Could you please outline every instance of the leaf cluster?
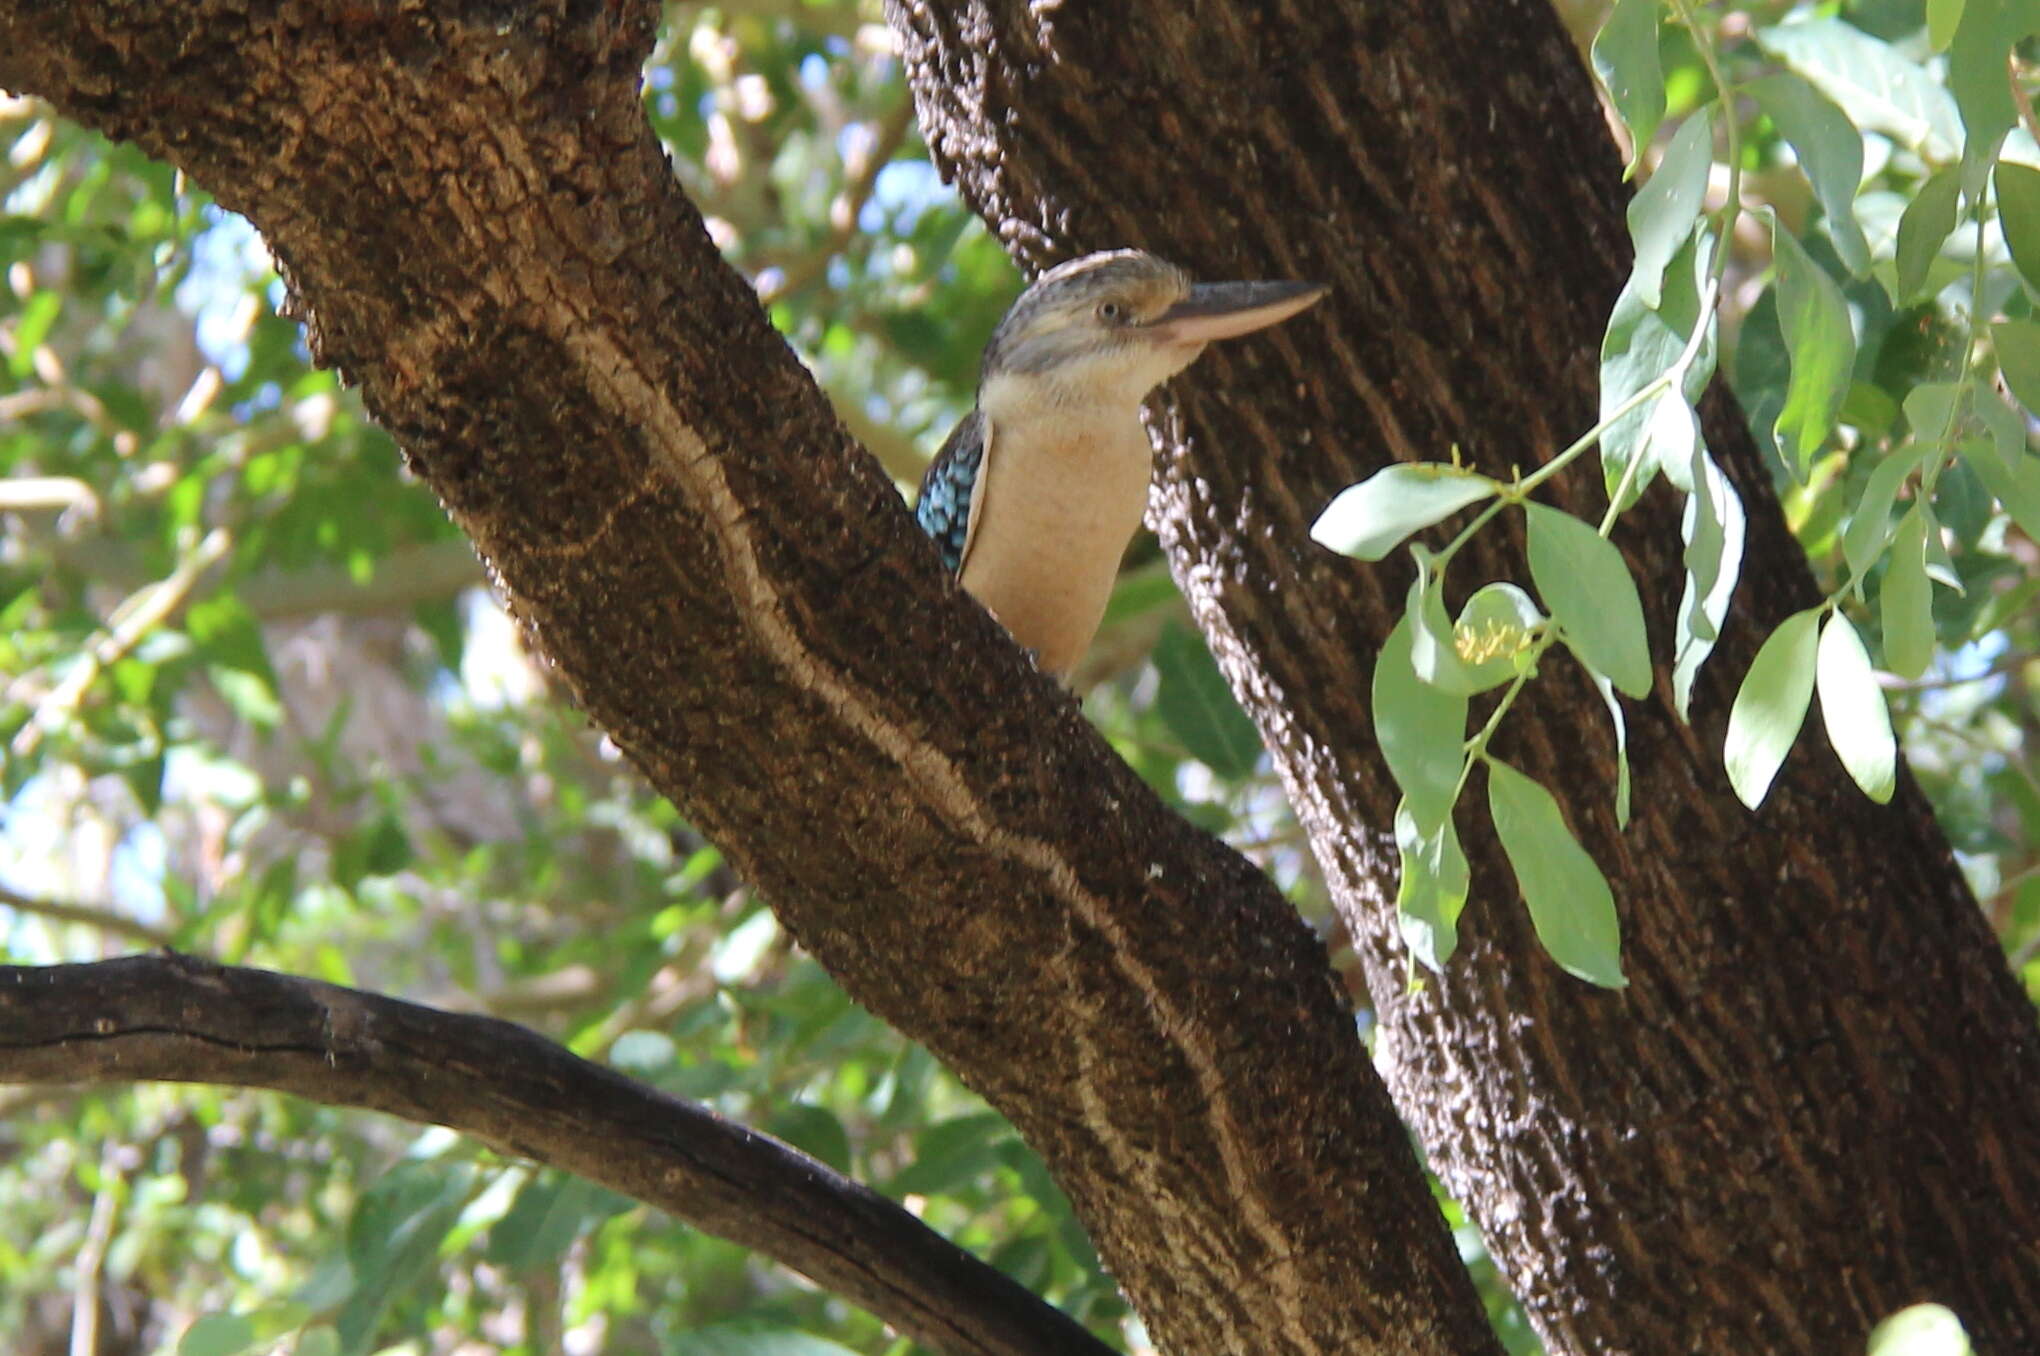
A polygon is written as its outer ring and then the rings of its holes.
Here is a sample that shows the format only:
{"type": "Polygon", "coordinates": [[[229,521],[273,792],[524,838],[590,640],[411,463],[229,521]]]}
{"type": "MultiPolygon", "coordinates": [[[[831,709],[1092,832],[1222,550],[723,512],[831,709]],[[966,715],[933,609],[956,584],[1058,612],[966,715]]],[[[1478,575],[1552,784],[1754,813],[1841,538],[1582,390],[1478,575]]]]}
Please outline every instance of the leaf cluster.
{"type": "Polygon", "coordinates": [[[1597,984],[1620,986],[1619,925],[1608,885],[1549,794],[1492,755],[1488,741],[1551,645],[1564,643],[1606,700],[1614,730],[1617,829],[1630,817],[1623,698],[1651,697],[1655,681],[1636,586],[1609,536],[1620,517],[1660,475],[1683,500],[1684,585],[1667,666],[1672,707],[1689,719],[1695,678],[1730,620],[1746,525],[1740,499],[1706,447],[1694,406],[1723,357],[1804,542],[1833,585],[1823,604],[1785,620],[1760,648],[1730,713],[1722,756],[1730,786],[1756,810],[1794,744],[1817,691],[1830,745],[1866,796],[1885,802],[1897,788],[1898,740],[1887,695],[1973,648],[2010,644],[2032,591],[2013,582],[2040,527],[2031,432],[2040,402],[2040,169],[2025,48],[2040,27],[2040,12],[2010,0],[1959,0],[1864,23],[1815,4],[1730,13],[1684,0],[1617,0],[1592,44],[1593,64],[1631,140],[1630,173],[1653,166],[1627,211],[1635,261],[1601,345],[1601,420],[1520,480],[1498,481],[1452,461],[1389,467],[1336,497],[1313,529],[1320,543],[1371,561],[1475,504],[1482,508],[1441,551],[1410,545],[1418,573],[1404,617],[1377,658],[1373,706],[1385,756],[1405,799],[1396,826],[1403,873],[1398,902],[1413,960],[1439,970],[1450,958],[1469,883],[1452,816],[1473,771],[1486,770],[1490,812],[1545,950],[1565,969],[1597,984]],[[1502,511],[1523,513],[1534,597],[1507,580],[1484,583],[1453,618],[1444,607],[1446,569],[1466,541],[1502,511]],[[1609,508],[1594,525],[1532,500],[1533,491],[1589,450],[1598,450],[1609,508]],[[1756,190],[1767,195],[1760,246],[1743,229],[1756,190]],[[1470,698],[1499,687],[1501,695],[1469,734],[1470,698]],[[1729,298],[1748,290],[1759,298],[1744,314],[1729,298]]]}

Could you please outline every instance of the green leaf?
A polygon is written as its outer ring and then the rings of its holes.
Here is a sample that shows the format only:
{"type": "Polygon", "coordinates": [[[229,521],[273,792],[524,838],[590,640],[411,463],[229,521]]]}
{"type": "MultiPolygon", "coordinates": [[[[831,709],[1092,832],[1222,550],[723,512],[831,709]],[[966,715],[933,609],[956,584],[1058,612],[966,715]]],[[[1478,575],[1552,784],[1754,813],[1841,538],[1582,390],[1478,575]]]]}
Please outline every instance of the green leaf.
{"type": "MultiPolygon", "coordinates": [[[[2011,94],[2007,60],[2018,37],[2040,27],[2040,11],[2028,0],[1967,0],[1947,51],[1946,83],[1959,110],[1967,135],[1964,151],[1965,168],[1981,172],[1995,154],[2002,138],[2017,122],[2017,110],[2011,94]]],[[[1970,179],[1971,185],[1981,185],[1979,177],[1970,179]]]]}
{"type": "Polygon", "coordinates": [[[1691,493],[1693,458],[1702,436],[1696,413],[1682,391],[1672,390],[1654,403],[1646,425],[1645,438],[1646,454],[1656,468],[1663,471],[1674,486],[1683,492],[1691,493]]]}
{"type": "Polygon", "coordinates": [[[1834,424],[1848,387],[1855,356],[1855,343],[1848,310],[1837,285],[1772,214],[1779,321],[1789,354],[1790,374],[1784,405],[1775,422],[1775,435],[1789,466],[1801,481],[1834,424]]]}
{"type": "Polygon", "coordinates": [[[889,1194],[946,1194],[979,1178],[996,1165],[995,1150],[999,1142],[1011,1136],[1011,1125],[996,1113],[982,1112],[941,1121],[918,1135],[914,1142],[914,1160],[886,1186],[889,1194]]]}
{"type": "Polygon", "coordinates": [[[1620,931],[1611,890],[1597,866],[1572,835],[1556,801],[1544,787],[1499,760],[1487,757],[1490,810],[1498,837],[1514,871],[1540,940],[1554,961],[1574,976],[1604,987],[1619,988],[1626,986],[1620,967],[1620,931]]]}
{"type": "Polygon", "coordinates": [[[851,1153],[847,1132],[840,1119],[827,1107],[813,1103],[792,1103],[783,1107],[773,1115],[766,1125],[768,1132],[842,1173],[850,1173],[851,1153]]]}
{"type": "Polygon", "coordinates": [[[331,1250],[319,1259],[309,1274],[293,1294],[294,1301],[315,1312],[330,1311],[344,1302],[355,1291],[355,1277],[343,1250],[331,1250]]]}
{"type": "Polygon", "coordinates": [[[1852,622],[1836,611],[1822,630],[1818,647],[1816,680],[1822,715],[1829,740],[1845,768],[1868,797],[1879,804],[1888,803],[1895,790],[1896,748],[1885,697],[1877,682],[1869,656],[1852,622]]]}
{"type": "Polygon", "coordinates": [[[1435,573],[1429,553],[1419,546],[1411,547],[1419,569],[1406,598],[1406,615],[1416,621],[1411,636],[1411,663],[1420,680],[1454,694],[1469,695],[1478,690],[1458,655],[1453,626],[1445,614],[1442,593],[1443,581],[1435,573]]]}
{"type": "Polygon", "coordinates": [[[1566,642],[1589,668],[1608,676],[1623,693],[1640,698],[1649,694],[1652,676],[1642,609],[1635,584],[1617,548],[1585,524],[1566,513],[1528,502],[1528,555],[1532,577],[1547,606],[1562,628],[1566,642]]]}
{"type": "Polygon", "coordinates": [[[494,1264],[515,1269],[555,1264],[593,1225],[631,1207],[627,1198],[576,1177],[556,1171],[541,1171],[525,1182],[503,1217],[491,1227],[484,1256],[494,1264]]]}
{"type": "Polygon", "coordinates": [[[119,774],[134,795],[144,815],[153,818],[160,810],[163,799],[163,785],[168,765],[167,757],[160,755],[143,759],[122,767],[119,774]]]}
{"type": "Polygon", "coordinates": [[[61,311],[63,294],[52,289],[34,292],[23,306],[12,326],[13,349],[9,359],[10,374],[18,381],[25,379],[34,371],[35,355],[61,311]]]}
{"type": "Polygon", "coordinates": [[[301,1302],[286,1301],[257,1308],[246,1315],[257,1335],[258,1340],[271,1340],[301,1328],[312,1316],[313,1311],[301,1302]]]}
{"type": "Polygon", "coordinates": [[[283,707],[269,683],[259,673],[221,665],[208,666],[208,675],[217,693],[242,720],[259,729],[274,730],[280,727],[284,716],[283,707]]]}
{"type": "MultiPolygon", "coordinates": [[[[2010,466],[2006,465],[1998,449],[1982,440],[1964,444],[1965,463],[1974,470],[1992,495],[2028,537],[2040,538],[2040,459],[2021,452],[2010,466]]],[[[2002,403],[1992,392],[1982,392],[1985,399],[2002,407],[2002,403]]]]}
{"type": "Polygon", "coordinates": [[[1963,144],[1963,125],[1953,99],[1918,62],[1840,18],[1824,17],[1756,30],[1758,44],[1827,94],[1859,129],[1881,131],[1938,163],[1955,159],[1963,144]]]}
{"type": "Polygon", "coordinates": [[[1153,649],[1159,677],[1155,706],[1168,728],[1190,753],[1222,778],[1236,780],[1251,774],[1261,751],[1258,730],[1238,705],[1201,638],[1173,622],[1165,626],[1153,649]]]}
{"type": "Polygon", "coordinates": [[[1976,413],[1991,435],[1988,443],[1964,444],[1965,460],[2027,536],[2040,539],[2040,458],[2026,453],[2025,415],[1980,380],[1971,391],[1976,413]]]}
{"type": "Polygon", "coordinates": [[[1842,262],[1854,277],[1868,273],[1870,260],[1868,244],[1853,209],[1863,173],[1863,146],[1861,136],[1841,109],[1799,75],[1781,71],[1748,83],[1744,88],[1792,146],[1825,215],[1825,226],[1842,262]]]}
{"type": "Polygon", "coordinates": [[[1731,711],[1723,755],[1732,787],[1745,805],[1754,810],[1761,805],[1803,722],[1814,685],[1819,608],[1796,613],[1781,624],[1763,644],[1750,667],[1731,711]]]}
{"type": "Polygon", "coordinates": [[[1496,582],[1485,585],[1469,597],[1452,629],[1453,642],[1467,680],[1469,694],[1487,690],[1516,678],[1522,671],[1537,633],[1546,620],[1528,594],[1512,583],[1496,582]]]}
{"type": "Polygon", "coordinates": [[[1850,426],[1872,439],[1878,439],[1890,432],[1896,422],[1900,407],[1890,394],[1880,387],[1861,380],[1852,380],[1838,415],[1840,422],[1850,426]]]}
{"type": "Polygon", "coordinates": [[[1936,52],[1945,51],[1953,39],[1964,10],[1964,0],[1926,0],[1926,15],[1931,49],[1936,52]]]}
{"type": "Polygon", "coordinates": [[[1871,566],[1883,551],[1891,536],[1891,511],[1901,486],[1922,461],[1927,447],[1918,441],[1910,441],[1888,455],[1873,468],[1852,514],[1843,538],[1843,552],[1853,582],[1867,578],[1871,566]]]}
{"type": "Polygon", "coordinates": [[[1609,710],[1615,736],[1617,783],[1614,803],[1618,830],[1626,830],[1631,818],[1631,774],[1627,751],[1626,719],[1612,684],[1604,675],[1596,673],[1590,676],[1609,710]]]}
{"type": "Polygon", "coordinates": [[[241,600],[230,592],[221,591],[192,603],[184,613],[184,628],[203,658],[257,675],[273,688],[275,679],[259,623],[241,600]]]}
{"type": "Polygon", "coordinates": [[[1675,706],[1682,720],[1689,720],[1692,689],[1698,673],[1714,647],[1740,575],[1746,525],[1745,514],[1735,489],[1703,447],[1695,450],[1694,493],[1688,496],[1683,519],[1685,581],[1677,617],[1673,679],[1675,706]]]}
{"type": "Polygon", "coordinates": [[[422,1161],[410,1161],[392,1168],[361,1194],[346,1230],[347,1257],[358,1279],[385,1271],[421,1250],[431,1252],[444,1232],[441,1222],[450,1223],[452,1217],[443,1213],[451,1205],[456,1213],[466,1188],[462,1175],[422,1161]]]}
{"type": "Polygon", "coordinates": [[[443,1163],[409,1161],[389,1170],[359,1197],[347,1228],[345,1247],[355,1284],[334,1323],[347,1350],[363,1350],[395,1297],[432,1273],[431,1261],[439,1245],[458,1218],[468,1195],[469,1174],[443,1163]]]}
{"type": "Polygon", "coordinates": [[[1312,538],[1332,550],[1362,560],[1380,560],[1407,536],[1497,492],[1494,480],[1441,463],[1391,465],[1337,495],[1318,518],[1311,531],[1312,538]]]}
{"type": "MultiPolygon", "coordinates": [[[[1964,597],[1973,583],[1989,588],[1999,576],[2018,573],[2009,559],[1997,554],[2001,544],[1994,541],[1989,550],[1981,550],[1984,531],[1992,525],[1995,504],[1974,463],[1979,458],[1995,459],[1995,452],[1987,436],[1972,431],[1950,448],[1939,475],[1934,504],[1942,530],[1928,535],[1928,577],[1964,597]],[[1959,567],[1955,552],[1962,553],[1959,567]]],[[[1936,623],[1944,635],[1951,636],[1983,600],[1979,597],[1973,605],[1953,601],[1936,623]]]]}
{"type": "Polygon", "coordinates": [[[1995,180],[2000,225],[2013,260],[2028,286],[2040,292],[2040,170],[2007,160],[1997,164],[1995,180]]]}
{"type": "Polygon", "coordinates": [[[1464,696],[1447,693],[1420,680],[1411,664],[1412,620],[1406,614],[1391,632],[1378,653],[1372,683],[1372,710],[1382,754],[1422,833],[1433,833],[1450,813],[1457,792],[1468,703],[1464,696]]]}
{"type": "Polygon", "coordinates": [[[1904,1309],[1880,1322],[1870,1334],[1867,1356],[1972,1356],[1973,1348],[1959,1319],[1953,1312],[1940,1304],[1922,1303],[1904,1309]]]}
{"type": "Polygon", "coordinates": [[[1456,948],[1456,921],[1465,906],[1471,874],[1449,815],[1428,835],[1420,829],[1405,801],[1397,806],[1395,830],[1401,865],[1397,902],[1401,933],[1412,954],[1427,967],[1440,973],[1456,948]]]}
{"type": "Polygon", "coordinates": [[[361,837],[363,867],[367,875],[385,876],[396,873],[414,861],[415,852],[402,823],[395,814],[386,811],[378,816],[361,837]]]}
{"type": "Polygon", "coordinates": [[[307,1328],[299,1334],[292,1350],[292,1356],[341,1356],[342,1346],[339,1334],[331,1325],[320,1324],[307,1328]]]}
{"type": "Polygon", "coordinates": [[[213,1314],[200,1317],[187,1328],[177,1347],[178,1356],[234,1356],[254,1345],[258,1339],[254,1323],[244,1314],[213,1314]]]}
{"type": "MultiPolygon", "coordinates": [[[[1713,239],[1701,232],[1690,239],[1666,271],[1663,296],[1656,310],[1645,304],[1637,291],[1638,279],[1633,273],[1613,307],[1601,349],[1600,412],[1603,419],[1665,373],[1681,354],[1697,324],[1708,327],[1682,385],[1689,404],[1702,394],[1714,370],[1716,321],[1712,308],[1703,311],[1700,301],[1713,239]]],[[[1606,490],[1612,499],[1631,458],[1645,451],[1654,406],[1648,405],[1616,419],[1602,434],[1600,452],[1606,490]]],[[[1639,496],[1647,487],[1656,467],[1643,466],[1631,489],[1639,496]]]]}
{"type": "Polygon", "coordinates": [[[1892,300],[1899,306],[1910,304],[1926,285],[1930,266],[1954,228],[1957,220],[1961,181],[1959,168],[1950,165],[1934,173],[1922,185],[1901,216],[1896,243],[1896,285],[1892,300]]]}
{"type": "Polygon", "coordinates": [[[1181,596],[1167,569],[1165,561],[1156,561],[1151,565],[1125,570],[1115,582],[1100,627],[1109,627],[1133,617],[1178,605],[1181,596]]]}
{"type": "Polygon", "coordinates": [[[1886,667],[1904,679],[1918,678],[1930,663],[1935,645],[1931,606],[1931,585],[1927,572],[1926,538],[1932,516],[1917,502],[1901,522],[1894,539],[1880,597],[1886,667]]]}
{"type": "Polygon", "coordinates": [[[1632,152],[1624,173],[1625,179],[1633,175],[1665,114],[1667,101],[1659,50],[1658,15],[1661,0],[1618,0],[1592,43],[1591,54],[1593,68],[1607,90],[1612,104],[1632,137],[1632,152]]]}
{"type": "Polygon", "coordinates": [[[2021,320],[2007,320],[1991,325],[1992,342],[2006,386],[2027,411],[2040,414],[2040,324],[2021,320]]]}
{"type": "Polygon", "coordinates": [[[1665,271],[1689,236],[1704,204],[1706,188],[1713,157],[1712,126],[1706,107],[1686,119],[1651,177],[1633,197],[1627,210],[1628,226],[1636,247],[1632,275],[1637,294],[1646,306],[1654,308],[1660,303],[1665,271]]]}
{"type": "Polygon", "coordinates": [[[1931,451],[1942,446],[1961,418],[1961,406],[1969,388],[1953,382],[1923,382],[1905,393],[1903,409],[1912,438],[1931,451]]]}
{"type": "MultiPolygon", "coordinates": [[[[1925,566],[1929,581],[1938,583],[1959,595],[1966,593],[1966,587],[1947,547],[1945,535],[1931,505],[1926,505],[1925,566]]],[[[1941,499],[1949,499],[1955,492],[1951,486],[1962,478],[1951,471],[1942,478],[1941,499]]]]}

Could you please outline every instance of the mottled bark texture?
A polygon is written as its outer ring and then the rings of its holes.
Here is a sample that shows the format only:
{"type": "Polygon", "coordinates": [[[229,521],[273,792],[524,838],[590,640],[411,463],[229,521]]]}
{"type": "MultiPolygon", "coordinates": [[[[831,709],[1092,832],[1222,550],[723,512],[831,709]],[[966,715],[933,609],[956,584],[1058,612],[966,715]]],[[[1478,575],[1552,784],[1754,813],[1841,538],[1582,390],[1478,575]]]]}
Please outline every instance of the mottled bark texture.
{"type": "Polygon", "coordinates": [[[778,1141],[586,1061],[529,1030],[494,1018],[446,1012],[306,979],[157,953],[77,966],[0,967],[0,1081],[46,1084],[193,1081],[266,1088],[455,1128],[508,1153],[568,1170],[789,1265],[938,1350],[982,1356],[1111,1356],[1078,1324],[1002,1274],[951,1245],[898,1205],[778,1141]]]}
{"type": "Polygon", "coordinates": [[[854,446],[676,186],[635,96],[657,9],[650,1],[252,3],[245,0],[0,2],[0,87],[43,95],[81,121],[174,163],[259,227],[279,260],[316,356],[344,372],[481,552],[515,610],[592,717],[771,900],[779,915],[858,1000],[926,1044],[1013,1119],[1067,1189],[1113,1272],[1166,1350],[1240,1353],[1481,1352],[1494,1342],[1316,939],[1253,867],[1168,811],[981,609],[960,596],[875,463],[854,446]]]}
{"type": "MultiPolygon", "coordinates": [[[[1403,604],[1408,563],[1364,567],[1313,548],[1307,526],[1334,491],[1394,460],[1444,459],[1453,445],[1491,474],[1537,464],[1593,422],[1599,333],[1629,265],[1618,164],[1581,61],[1543,3],[1177,0],[1043,6],[1015,0],[895,1],[888,11],[904,42],[924,129],[941,165],[1017,253],[1036,265],[1102,245],[1140,244],[1210,277],[1295,277],[1331,282],[1327,303],[1266,337],[1213,351],[1155,411],[1161,449],[1155,519],[1176,571],[1239,696],[1258,719],[1355,936],[1380,1007],[1384,1071],[1436,1169],[1469,1206],[1554,1351],[1847,1352],[1878,1317],[1918,1299],[1950,1303],[1991,1351],[2040,1351],[2040,1069],[2034,1022],[1914,785],[1880,809],[1854,791],[1813,728],[1757,816],[1737,805],[1720,770],[1719,745],[1735,688],[1769,626],[1817,596],[1732,400],[1718,390],[1705,407],[1706,434],[1751,509],[1750,542],[1731,627],[1695,696],[1696,729],[1675,720],[1664,667],[1652,701],[1627,703],[1637,818],[1624,834],[1612,824],[1612,739],[1602,702],[1570,659],[1554,657],[1493,748],[1556,791],[1619,898],[1629,989],[1605,993],[1563,975],[1541,954],[1489,826],[1478,778],[1458,821],[1475,879],[1462,953],[1443,978],[1409,994],[1393,918],[1392,787],[1372,739],[1366,702],[1373,651],[1403,604]]],[[[1681,575],[1676,507],[1661,490],[1616,533],[1643,586],[1656,655],[1667,656],[1681,575]]],[[[1454,565],[1454,598],[1492,578],[1527,580],[1514,516],[1454,565]]],[[[1597,520],[1605,499],[1586,468],[1557,485],[1554,499],[1597,520]]]]}

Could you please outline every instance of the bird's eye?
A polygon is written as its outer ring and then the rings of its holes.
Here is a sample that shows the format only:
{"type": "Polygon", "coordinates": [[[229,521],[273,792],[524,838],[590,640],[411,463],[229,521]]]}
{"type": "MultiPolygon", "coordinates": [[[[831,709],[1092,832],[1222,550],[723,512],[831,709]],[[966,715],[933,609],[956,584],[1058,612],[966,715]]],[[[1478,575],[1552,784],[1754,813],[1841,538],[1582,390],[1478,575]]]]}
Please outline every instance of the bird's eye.
{"type": "Polygon", "coordinates": [[[1097,309],[1097,314],[1100,319],[1109,323],[1116,323],[1123,319],[1126,309],[1119,303],[1115,301],[1107,301],[1100,304],[1097,309]]]}

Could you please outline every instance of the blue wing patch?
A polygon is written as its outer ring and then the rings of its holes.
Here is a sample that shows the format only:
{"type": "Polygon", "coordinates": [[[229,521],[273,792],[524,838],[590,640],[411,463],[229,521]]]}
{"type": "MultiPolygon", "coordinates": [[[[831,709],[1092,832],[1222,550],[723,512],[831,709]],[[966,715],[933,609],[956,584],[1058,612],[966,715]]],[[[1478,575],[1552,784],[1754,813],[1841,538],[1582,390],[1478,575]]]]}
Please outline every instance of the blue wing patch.
{"type": "Polygon", "coordinates": [[[917,521],[937,544],[946,567],[953,573],[960,570],[969,534],[969,521],[973,492],[984,460],[983,415],[975,409],[958,424],[924,475],[916,510],[917,521]]]}

